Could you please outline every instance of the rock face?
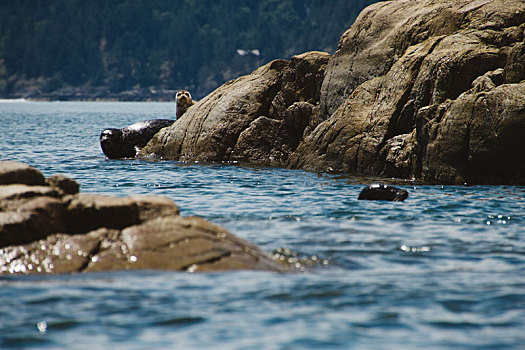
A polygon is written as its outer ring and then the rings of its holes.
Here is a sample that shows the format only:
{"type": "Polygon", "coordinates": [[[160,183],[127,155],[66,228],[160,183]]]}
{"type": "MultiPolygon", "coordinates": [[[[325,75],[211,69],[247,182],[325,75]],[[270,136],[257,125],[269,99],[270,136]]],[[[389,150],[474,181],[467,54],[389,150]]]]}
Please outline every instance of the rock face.
{"type": "Polygon", "coordinates": [[[192,161],[244,161],[321,171],[331,171],[411,178],[440,183],[480,183],[525,184],[525,120],[525,3],[520,0],[494,0],[420,1],[398,0],[377,3],[364,10],[349,30],[342,36],[335,55],[309,53],[294,57],[291,62],[274,61],[249,75],[225,84],[207,97],[171,127],[157,134],[147,146],[142,155],[154,154],[169,159],[192,161]]]}
{"type": "Polygon", "coordinates": [[[2,161],[0,164],[0,185],[11,184],[40,185],[44,185],[45,181],[44,177],[38,170],[28,166],[22,163],[13,161],[2,161]]]}
{"type": "Polygon", "coordinates": [[[521,152],[525,145],[525,2],[514,0],[405,1],[401,0],[374,4],[366,9],[341,39],[337,51],[327,67],[321,91],[320,118],[324,122],[305,139],[291,158],[290,166],[316,170],[326,170],[400,177],[412,177],[444,183],[492,183],[525,184],[525,152],[521,152]]]}
{"type": "Polygon", "coordinates": [[[196,104],[170,127],[160,131],[139,154],[143,156],[152,154],[168,159],[184,161],[240,161],[279,165],[286,165],[289,156],[295,149],[305,133],[310,132],[317,124],[317,108],[321,84],[324,77],[324,69],[331,55],[319,52],[309,52],[292,58],[291,61],[277,60],[259,68],[251,74],[229,82],[219,88],[196,104]]]}
{"type": "Polygon", "coordinates": [[[78,183],[61,175],[50,177],[45,185],[43,175],[37,170],[21,163],[11,162],[0,162],[0,274],[62,273],[134,269],[153,269],[195,271],[208,271],[242,269],[285,271],[284,267],[271,259],[257,247],[235,236],[218,226],[196,217],[180,217],[178,208],[169,198],[158,196],[137,196],[118,198],[99,195],[78,193],[78,183]],[[12,183],[13,174],[27,174],[20,177],[20,183],[12,183]]]}

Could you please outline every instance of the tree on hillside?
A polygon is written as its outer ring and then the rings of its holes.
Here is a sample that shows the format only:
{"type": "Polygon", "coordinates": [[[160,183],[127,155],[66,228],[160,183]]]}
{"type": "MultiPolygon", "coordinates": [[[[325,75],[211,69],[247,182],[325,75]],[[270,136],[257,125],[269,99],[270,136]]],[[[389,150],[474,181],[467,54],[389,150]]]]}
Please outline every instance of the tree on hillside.
{"type": "Polygon", "coordinates": [[[202,0],[121,0],[108,2],[103,0],[44,0],[0,1],[0,93],[5,94],[13,91],[20,81],[44,81],[45,89],[52,90],[65,85],[76,86],[103,86],[114,92],[148,87],[170,89],[189,88],[199,98],[225,81],[249,72],[258,66],[276,58],[289,58],[295,54],[311,50],[334,50],[340,36],[350,25],[361,10],[374,0],[335,0],[327,2],[320,0],[226,0],[222,1],[202,0]]]}

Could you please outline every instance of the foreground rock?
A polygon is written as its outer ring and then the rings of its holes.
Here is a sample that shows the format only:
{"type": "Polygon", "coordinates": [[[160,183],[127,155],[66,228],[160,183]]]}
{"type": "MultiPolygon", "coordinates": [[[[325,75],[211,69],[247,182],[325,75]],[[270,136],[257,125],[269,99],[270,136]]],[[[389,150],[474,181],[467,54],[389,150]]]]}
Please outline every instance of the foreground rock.
{"type": "Polygon", "coordinates": [[[244,161],[321,171],[331,171],[419,179],[432,182],[449,183],[525,184],[525,115],[525,2],[518,0],[495,0],[421,1],[400,0],[377,3],[364,10],[349,30],[342,36],[335,55],[310,53],[294,57],[290,62],[279,60],[262,67],[251,74],[226,84],[211,94],[171,127],[163,130],[148,144],[142,156],[153,154],[169,159],[192,161],[244,161]]]}
{"type": "Polygon", "coordinates": [[[285,271],[284,267],[271,259],[257,247],[233,235],[222,228],[201,218],[179,216],[179,209],[170,199],[159,196],[136,196],[121,198],[78,193],[78,183],[63,176],[54,176],[49,178],[46,186],[43,175],[37,170],[17,162],[0,162],[0,274],[63,273],[135,269],[152,269],[194,271],[208,271],[246,269],[276,271],[285,271]],[[35,174],[40,175],[42,180],[32,185],[11,182],[13,172],[32,175],[20,179],[24,182],[34,182],[35,174]]]}
{"type": "Polygon", "coordinates": [[[22,163],[13,161],[4,161],[0,163],[0,185],[13,184],[36,185],[45,185],[45,178],[38,170],[28,166],[22,163]]]}

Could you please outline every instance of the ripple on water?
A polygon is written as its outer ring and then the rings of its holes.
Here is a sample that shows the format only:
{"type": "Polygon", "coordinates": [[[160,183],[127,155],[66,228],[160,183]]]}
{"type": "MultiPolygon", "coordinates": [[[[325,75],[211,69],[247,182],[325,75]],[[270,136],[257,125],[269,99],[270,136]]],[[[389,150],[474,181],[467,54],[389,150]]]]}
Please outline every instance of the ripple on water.
{"type": "Polygon", "coordinates": [[[181,348],[279,348],[506,348],[520,349],[525,342],[525,285],[522,278],[525,266],[525,188],[508,186],[433,186],[403,182],[395,183],[411,192],[404,203],[357,201],[362,186],[379,179],[356,178],[291,170],[236,165],[180,163],[171,161],[111,160],[104,159],[98,143],[100,131],[109,126],[123,127],[137,121],[162,117],[169,118],[173,110],[172,104],[85,104],[77,103],[0,104],[0,139],[1,157],[28,163],[42,170],[46,177],[58,172],[76,178],[83,192],[123,196],[135,194],[166,195],[178,204],[183,214],[203,216],[292,264],[300,264],[294,274],[239,272],[201,274],[143,271],[112,272],[78,276],[0,277],[0,297],[8,302],[0,303],[2,321],[1,348],[70,348],[80,344],[97,348],[172,348],[175,343],[181,348]]]}

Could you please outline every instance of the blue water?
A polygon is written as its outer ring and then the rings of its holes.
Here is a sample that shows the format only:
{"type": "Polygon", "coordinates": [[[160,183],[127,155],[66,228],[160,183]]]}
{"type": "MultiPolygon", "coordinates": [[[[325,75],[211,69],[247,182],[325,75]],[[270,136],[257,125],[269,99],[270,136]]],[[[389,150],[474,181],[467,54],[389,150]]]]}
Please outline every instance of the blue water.
{"type": "Polygon", "coordinates": [[[218,164],[184,164],[171,161],[105,160],[98,143],[99,132],[108,127],[122,127],[141,120],[173,117],[174,105],[165,103],[66,103],[0,102],[0,159],[23,161],[41,170],[46,177],[59,172],[77,179],[82,191],[113,195],[154,194],[170,196],[180,207],[182,215],[200,215],[261,247],[264,251],[289,250],[288,255],[296,255],[306,271],[290,275],[251,271],[198,274],[158,271],[134,271],[58,276],[0,276],[0,349],[416,349],[525,349],[525,187],[495,186],[431,186],[401,181],[396,183],[411,193],[403,203],[356,201],[361,188],[373,180],[291,170],[218,164]]]}

